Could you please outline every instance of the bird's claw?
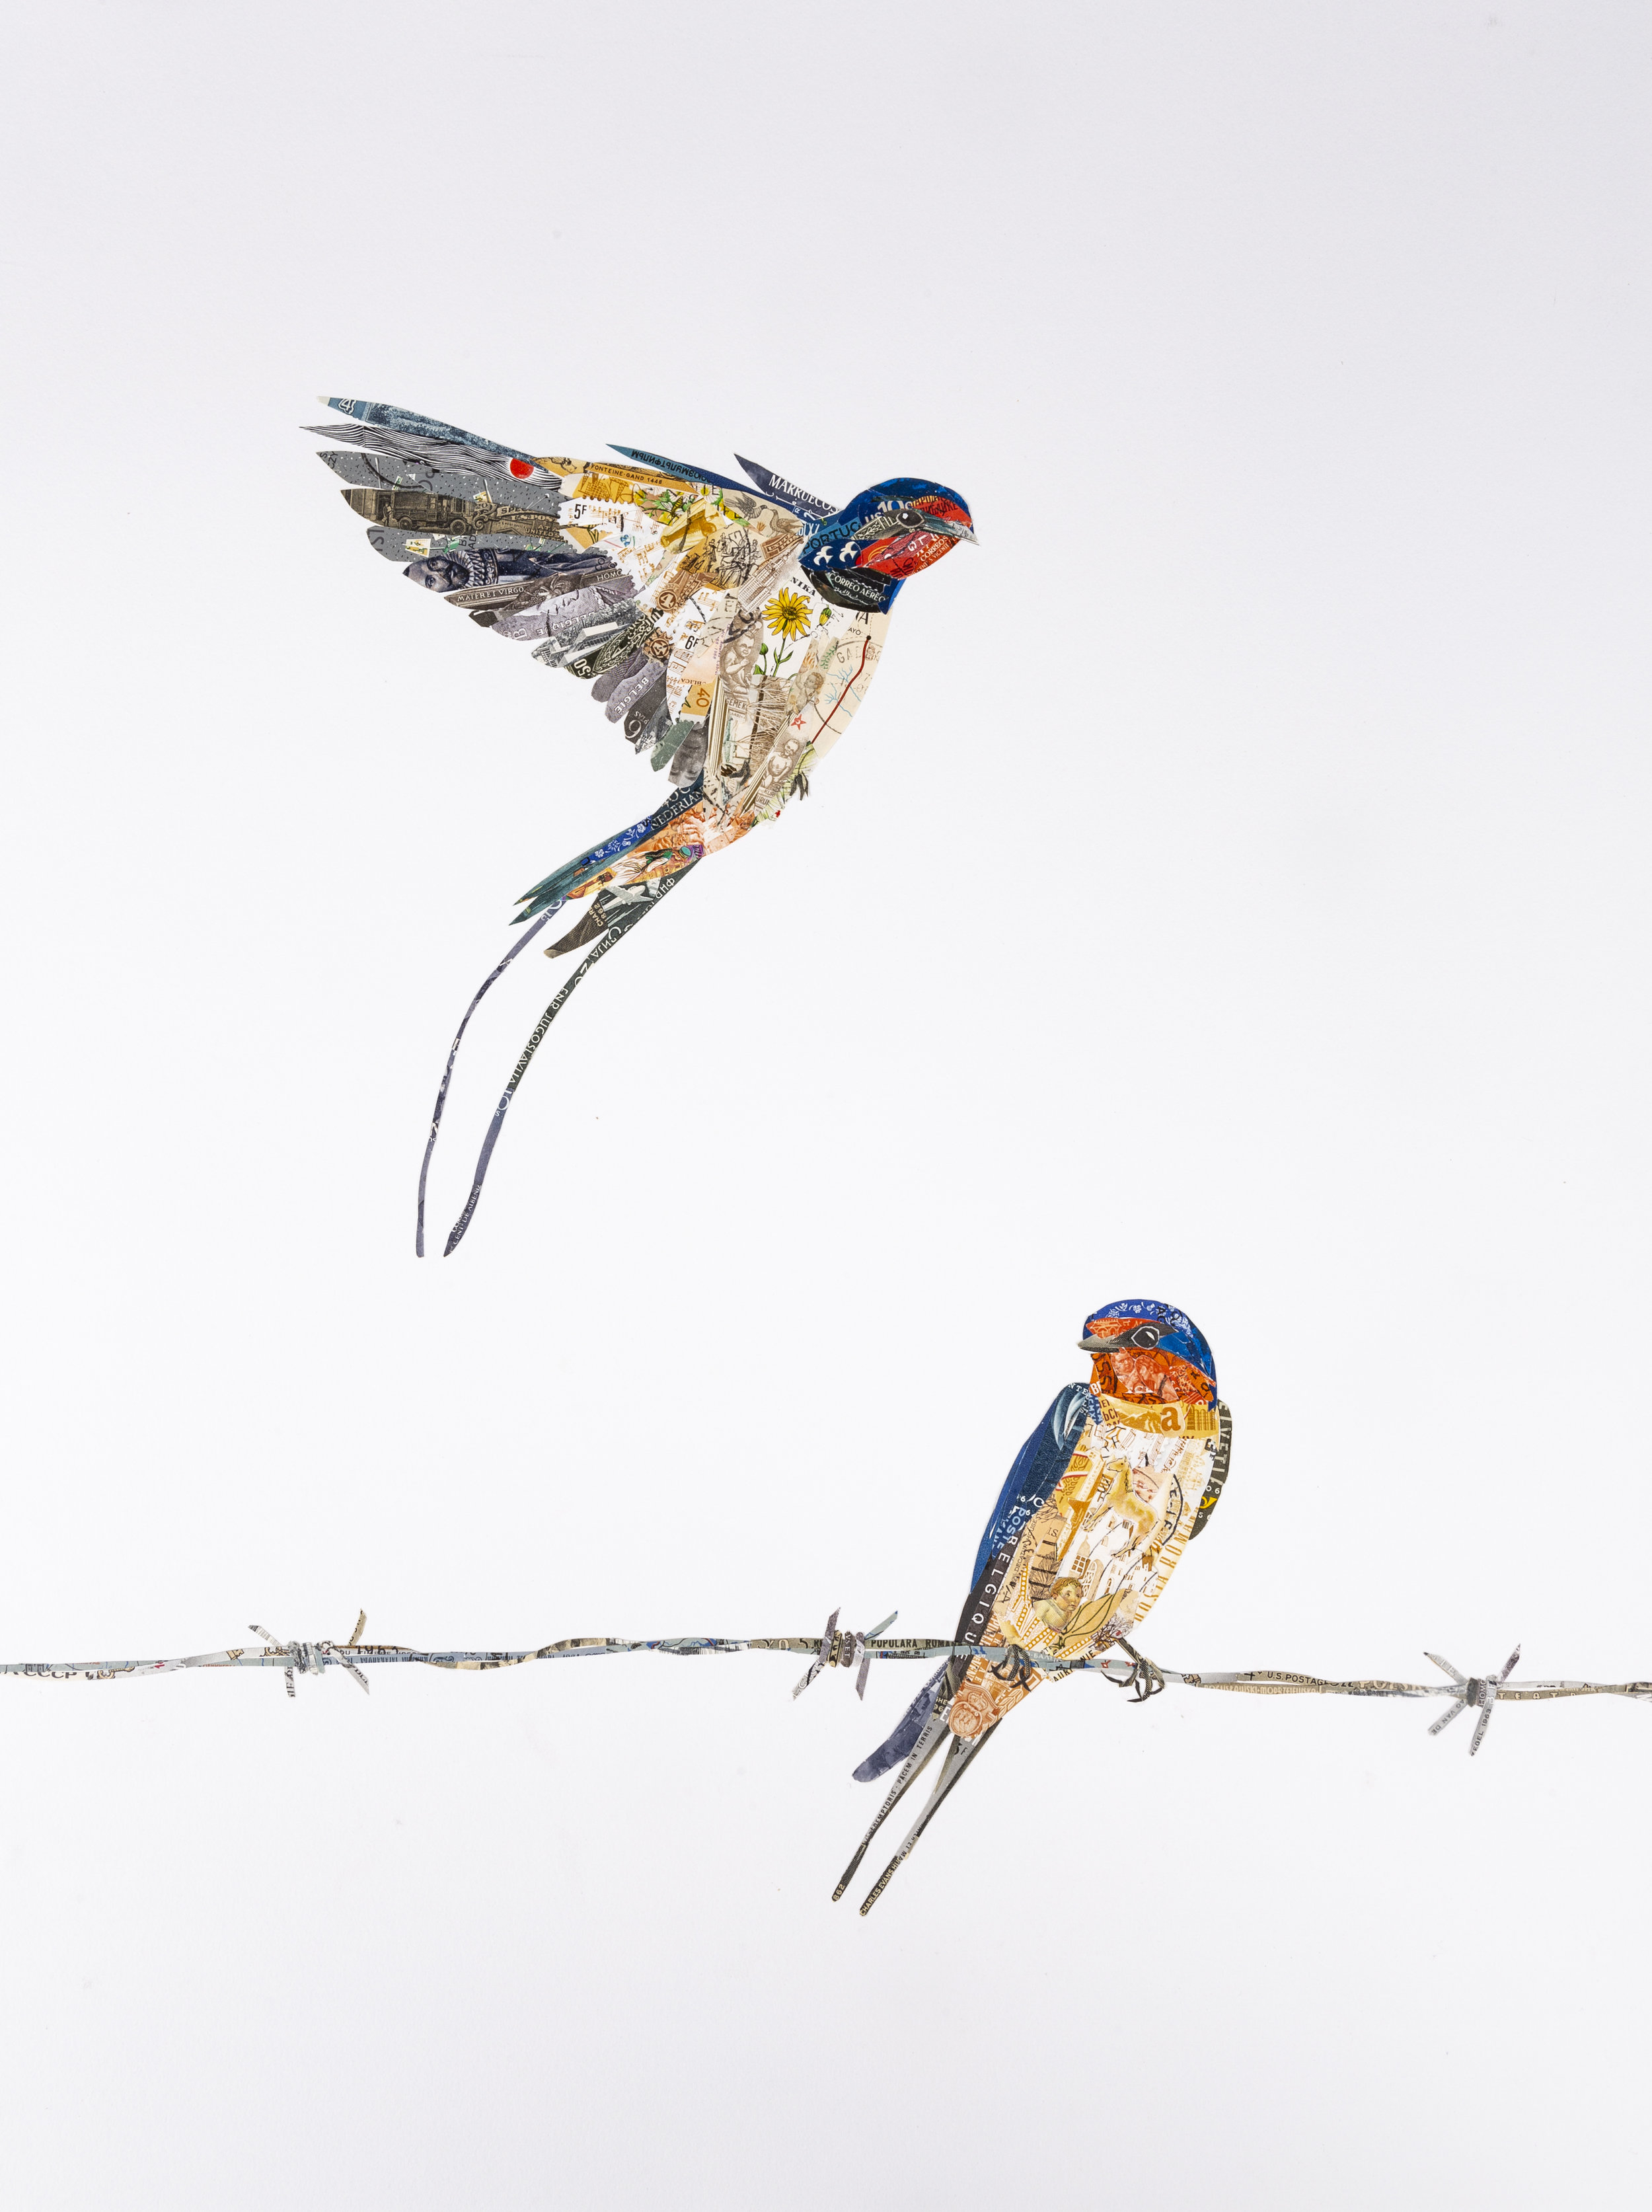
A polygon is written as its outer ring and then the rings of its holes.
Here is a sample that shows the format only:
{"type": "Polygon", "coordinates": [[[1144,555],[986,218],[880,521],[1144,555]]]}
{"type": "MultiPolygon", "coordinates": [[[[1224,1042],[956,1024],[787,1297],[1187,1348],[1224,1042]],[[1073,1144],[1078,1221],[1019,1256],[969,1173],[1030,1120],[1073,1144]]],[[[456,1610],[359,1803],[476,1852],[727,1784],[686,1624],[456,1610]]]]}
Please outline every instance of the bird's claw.
{"type": "Polygon", "coordinates": [[[1108,1674],[1107,1679],[1130,1693],[1132,1702],[1140,1703],[1163,1691],[1166,1686],[1163,1674],[1152,1661],[1138,1653],[1121,1636],[1115,1642],[1128,1655],[1133,1663],[1130,1673],[1121,1680],[1108,1674]]]}
{"type": "Polygon", "coordinates": [[[1438,1734],[1471,1705],[1479,1709],[1479,1717],[1469,1747],[1471,1756],[1477,1753],[1485,1735],[1493,1707],[1501,1690],[1521,1656],[1518,1644],[1497,1674],[1485,1677],[1466,1677],[1450,1662],[1431,1652],[1424,1653],[1430,1661],[1451,1678],[1457,1689],[1452,1706],[1428,1729],[1431,1736],[1438,1734]]]}
{"type": "Polygon", "coordinates": [[[1032,1654],[1018,1644],[1012,1642],[1005,1647],[1005,1656],[1001,1662],[991,1666],[990,1670],[995,1677],[1018,1689],[1026,1689],[1036,1677],[1039,1669],[1032,1654]]]}

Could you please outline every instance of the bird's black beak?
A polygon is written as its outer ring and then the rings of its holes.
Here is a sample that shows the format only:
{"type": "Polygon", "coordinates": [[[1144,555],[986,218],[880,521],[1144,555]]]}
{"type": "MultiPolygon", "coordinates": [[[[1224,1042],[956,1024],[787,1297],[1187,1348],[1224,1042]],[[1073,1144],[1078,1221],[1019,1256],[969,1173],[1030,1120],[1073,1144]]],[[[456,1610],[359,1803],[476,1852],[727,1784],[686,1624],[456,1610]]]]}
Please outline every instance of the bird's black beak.
{"type": "Polygon", "coordinates": [[[1121,1336],[1103,1339],[1089,1334],[1078,1340],[1078,1348],[1096,1357],[1120,1349],[1151,1349],[1157,1343],[1161,1332],[1153,1324],[1146,1324],[1121,1336]],[[1148,1337],[1148,1341],[1143,1342],[1143,1336],[1148,1337]]]}

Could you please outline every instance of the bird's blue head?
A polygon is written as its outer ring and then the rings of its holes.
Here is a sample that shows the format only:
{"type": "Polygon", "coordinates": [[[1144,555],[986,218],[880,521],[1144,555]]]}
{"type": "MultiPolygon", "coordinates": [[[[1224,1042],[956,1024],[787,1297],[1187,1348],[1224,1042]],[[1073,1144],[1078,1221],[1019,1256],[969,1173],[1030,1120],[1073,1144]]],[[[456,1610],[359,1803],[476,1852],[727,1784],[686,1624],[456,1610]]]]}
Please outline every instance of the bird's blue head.
{"type": "Polygon", "coordinates": [[[1217,1379],[1213,1355],[1205,1336],[1182,1311],[1161,1301],[1127,1298],[1103,1306],[1087,1317],[1078,1346],[1097,1361],[1101,1387],[1111,1395],[1136,1399],[1191,1401],[1209,1405],[1217,1400],[1217,1379]]]}
{"type": "Polygon", "coordinates": [[[890,479],[860,493],[842,509],[817,525],[799,556],[805,574],[829,602],[858,611],[886,611],[906,579],[938,561],[960,542],[975,542],[968,504],[947,487],[922,479],[890,479]]]}

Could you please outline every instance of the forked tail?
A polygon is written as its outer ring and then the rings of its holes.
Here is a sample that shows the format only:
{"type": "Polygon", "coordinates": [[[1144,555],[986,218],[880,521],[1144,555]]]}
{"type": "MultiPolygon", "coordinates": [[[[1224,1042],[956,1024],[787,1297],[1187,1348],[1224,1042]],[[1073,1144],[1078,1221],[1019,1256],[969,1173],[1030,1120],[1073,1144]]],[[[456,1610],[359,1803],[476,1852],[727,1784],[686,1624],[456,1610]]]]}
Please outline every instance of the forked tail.
{"type": "MultiPolygon", "coordinates": [[[[499,977],[561,908],[604,877],[614,863],[695,805],[702,794],[702,780],[697,776],[650,816],[566,865],[524,896],[519,922],[527,924],[515,944],[483,981],[467,1007],[450,1048],[434,1109],[418,1180],[416,1253],[425,1257],[425,1215],[428,1178],[459,1049],[475,1010],[499,977]]],[[[448,1237],[443,1256],[454,1251],[473,1215],[506,1111],[527,1066],[552,1020],[590,967],[627,933],[695,862],[689,859],[676,873],[651,885],[652,895],[617,917],[604,930],[596,946],[546,1009],[517,1066],[496,1109],[480,1155],[468,1203],[448,1237]]],[[[582,928],[559,950],[589,939],[582,928]]]]}
{"type": "Polygon", "coordinates": [[[867,1915],[915,1844],[942,1803],[1002,1723],[994,1722],[974,1741],[966,1743],[955,1737],[951,1740],[942,1770],[929,1801],[890,1863],[859,1907],[861,1917],[867,1915]]]}
{"type": "Polygon", "coordinates": [[[944,1746],[946,1753],[928,1800],[893,1857],[859,1907],[862,1917],[868,1913],[949,1795],[1000,1723],[993,1723],[972,1741],[954,1735],[947,1717],[963,1672],[956,1656],[920,1692],[886,1744],[856,1770],[856,1779],[870,1779],[884,1771],[907,1744],[911,1747],[891,1789],[834,1891],[833,1902],[841,1899],[881,1826],[944,1746]]]}
{"type": "Polygon", "coordinates": [[[515,1091],[547,1030],[575,988],[593,966],[684,879],[695,862],[689,862],[676,873],[659,880],[652,896],[624,909],[603,933],[593,947],[547,1006],[530,1036],[495,1109],[479,1153],[471,1188],[462,1213],[449,1232],[443,1256],[450,1256],[467,1231],[478,1203],[492,1154],[515,1091]]]}
{"type": "Polygon", "coordinates": [[[943,1743],[951,1740],[944,1722],[944,1700],[940,1711],[930,1713],[887,1796],[833,1893],[833,1902],[839,1901],[847,1891],[872,1841],[886,1819],[927,1765],[943,1743]]]}

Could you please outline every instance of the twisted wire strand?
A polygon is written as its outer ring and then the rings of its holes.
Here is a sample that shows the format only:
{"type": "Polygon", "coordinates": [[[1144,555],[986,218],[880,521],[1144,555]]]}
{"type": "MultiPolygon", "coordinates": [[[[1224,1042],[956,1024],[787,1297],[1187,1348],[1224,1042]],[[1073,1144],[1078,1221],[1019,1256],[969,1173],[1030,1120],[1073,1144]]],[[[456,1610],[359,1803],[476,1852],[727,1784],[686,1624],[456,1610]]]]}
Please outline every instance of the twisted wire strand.
{"type": "MultiPolygon", "coordinates": [[[[391,1664],[429,1666],[452,1671],[487,1671],[539,1662],[656,1651],[679,1657],[766,1650],[817,1656],[823,1647],[821,1636],[617,1638],[574,1637],[524,1649],[427,1650],[397,1645],[330,1640],[281,1643],[260,1630],[265,1644],[164,1659],[0,1662],[0,1674],[42,1679],[105,1680],[195,1669],[252,1668],[320,1674],[331,1666],[349,1670],[366,1685],[357,1670],[391,1664]]],[[[951,1656],[981,1657],[998,1665],[1028,1665],[1038,1674],[1089,1673],[1127,1687],[1138,1663],[1109,1652],[1069,1661],[1006,1645],[966,1644],[937,1638],[861,1638],[834,1631],[827,1665],[853,1662],[938,1660],[951,1656]]],[[[1338,1680],[1286,1670],[1182,1670],[1158,1668],[1166,1685],[1272,1696],[1323,1694],[1366,1698],[1460,1698],[1460,1681],[1412,1682],[1381,1678],[1338,1680]]],[[[1538,1701],[1588,1695],[1608,1695],[1652,1701],[1652,1679],[1612,1683],[1565,1678],[1498,1682],[1496,1701],[1538,1701]]]]}

